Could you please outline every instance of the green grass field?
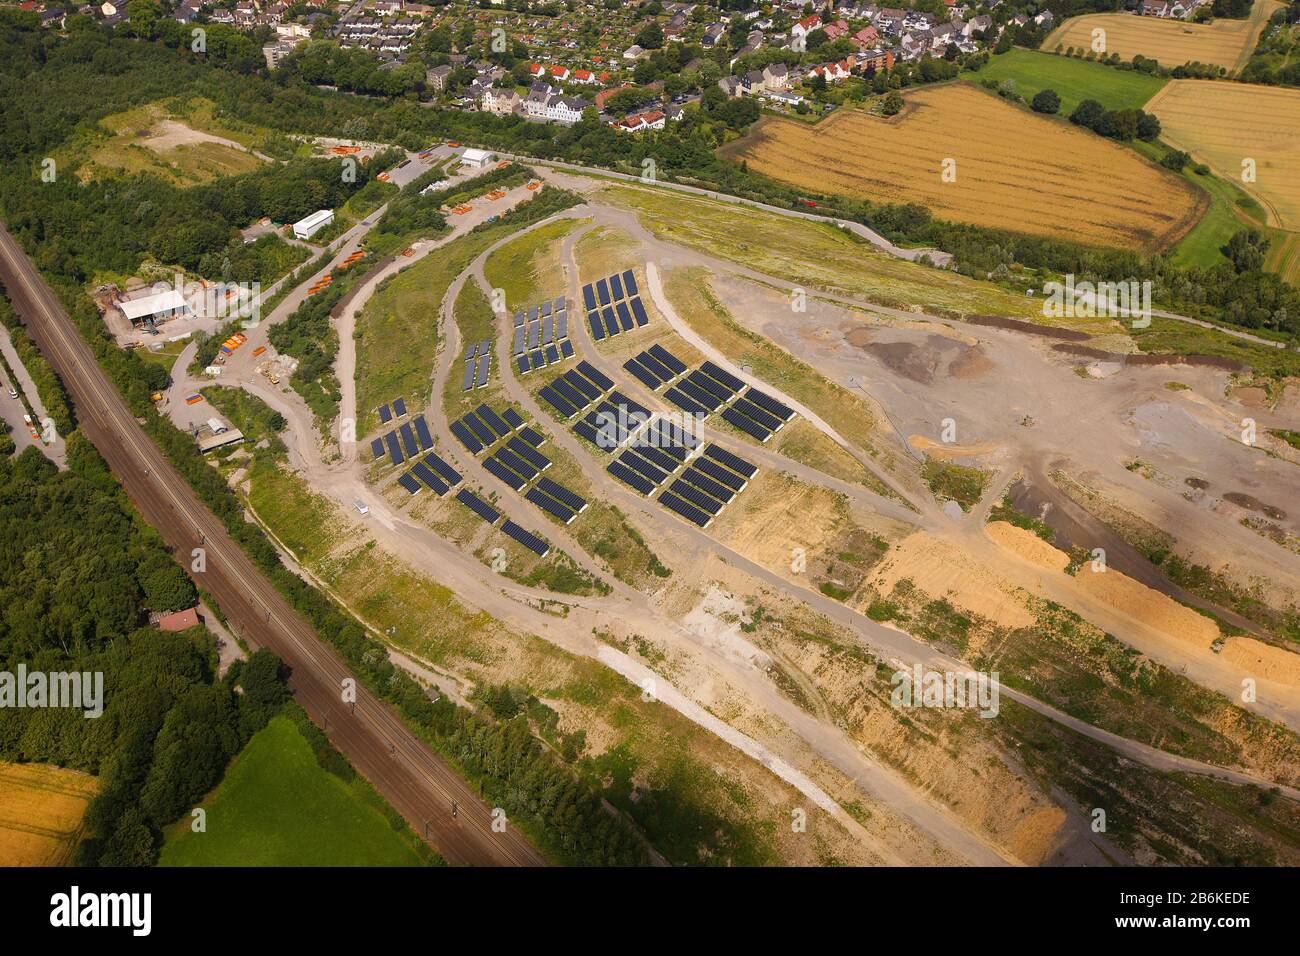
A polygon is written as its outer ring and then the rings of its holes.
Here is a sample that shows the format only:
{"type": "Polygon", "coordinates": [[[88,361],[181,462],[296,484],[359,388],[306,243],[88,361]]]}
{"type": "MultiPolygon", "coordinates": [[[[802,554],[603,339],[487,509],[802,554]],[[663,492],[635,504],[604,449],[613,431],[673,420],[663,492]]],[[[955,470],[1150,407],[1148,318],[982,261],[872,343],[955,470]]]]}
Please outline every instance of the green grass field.
{"type": "Polygon", "coordinates": [[[485,274],[492,287],[505,290],[507,304],[512,308],[521,308],[535,304],[535,300],[564,293],[563,278],[557,269],[559,245],[563,238],[581,224],[580,220],[564,219],[539,227],[501,247],[490,256],[485,267],[485,274]]]}
{"type": "Polygon", "coordinates": [[[1016,91],[1028,102],[1038,90],[1054,89],[1061,98],[1060,116],[1067,117],[1083,99],[1095,99],[1108,109],[1140,108],[1166,84],[1167,80],[1134,71],[1125,71],[1095,63],[1042,52],[1014,48],[1005,54],[992,56],[988,64],[972,76],[976,79],[1012,80],[1016,91]]]}
{"type": "Polygon", "coordinates": [[[222,782],[205,798],[206,832],[192,833],[188,816],[167,835],[159,864],[165,866],[417,866],[423,864],[419,854],[385,817],[381,800],[359,776],[349,784],[321,768],[310,747],[289,718],[281,716],[257,733],[229,768],[222,782]]]}

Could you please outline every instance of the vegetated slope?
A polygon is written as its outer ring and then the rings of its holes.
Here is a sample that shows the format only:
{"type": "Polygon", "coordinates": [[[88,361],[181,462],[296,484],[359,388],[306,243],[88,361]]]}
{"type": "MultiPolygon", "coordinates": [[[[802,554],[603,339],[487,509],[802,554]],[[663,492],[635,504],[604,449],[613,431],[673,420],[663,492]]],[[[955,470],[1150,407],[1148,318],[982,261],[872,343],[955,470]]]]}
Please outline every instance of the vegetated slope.
{"type": "Polygon", "coordinates": [[[727,148],[727,155],[755,171],[805,188],[880,201],[923,203],[940,218],[1082,242],[1151,251],[1167,247],[1183,235],[1199,215],[1204,201],[1190,185],[1151,165],[1116,143],[1035,115],[964,83],[909,92],[905,111],[887,120],[856,111],[841,111],[816,126],[778,119],[763,120],[751,135],[727,148]]]}

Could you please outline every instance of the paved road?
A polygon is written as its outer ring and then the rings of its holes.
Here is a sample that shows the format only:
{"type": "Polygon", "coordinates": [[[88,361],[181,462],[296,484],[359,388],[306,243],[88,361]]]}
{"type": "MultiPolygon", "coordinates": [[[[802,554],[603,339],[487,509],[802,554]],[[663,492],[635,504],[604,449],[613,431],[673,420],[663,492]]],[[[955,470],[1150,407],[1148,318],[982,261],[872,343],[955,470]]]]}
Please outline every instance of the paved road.
{"type": "Polygon", "coordinates": [[[12,382],[6,379],[0,386],[0,417],[9,424],[18,454],[32,444],[61,468],[65,466],[66,457],[63,437],[58,435],[48,444],[42,439],[32,437],[24,419],[27,410],[22,401],[24,395],[36,414],[34,421],[37,431],[42,431],[48,414],[37,389],[14,346],[8,329],[0,325],[0,348],[16,379],[12,382]],[[11,385],[20,393],[20,397],[12,399],[8,393],[11,385]]]}
{"type": "Polygon", "coordinates": [[[355,705],[344,704],[341,689],[352,674],[259,571],[142,430],[37,270],[6,230],[0,228],[0,277],[38,345],[62,378],[79,413],[81,427],[106,460],[144,516],[182,557],[201,545],[206,551],[206,571],[194,575],[199,585],[213,595],[238,633],[253,645],[274,650],[290,669],[289,685],[299,703],[379,792],[451,863],[491,865],[542,865],[543,859],[514,826],[494,834],[490,808],[404,724],[397,714],[362,686],[357,687],[355,705]],[[453,800],[460,806],[456,818],[451,813],[453,800]]]}

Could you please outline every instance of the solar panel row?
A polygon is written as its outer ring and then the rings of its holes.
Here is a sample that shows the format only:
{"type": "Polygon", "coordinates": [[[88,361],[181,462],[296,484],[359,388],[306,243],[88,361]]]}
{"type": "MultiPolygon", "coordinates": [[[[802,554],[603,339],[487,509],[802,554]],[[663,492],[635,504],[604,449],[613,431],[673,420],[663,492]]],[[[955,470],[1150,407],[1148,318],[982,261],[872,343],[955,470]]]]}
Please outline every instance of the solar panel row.
{"type": "Polygon", "coordinates": [[[439,496],[444,494],[450,489],[424,462],[417,462],[410,471],[439,496]]]}
{"type": "Polygon", "coordinates": [[[549,553],[550,547],[546,541],[538,536],[524,529],[508,519],[502,525],[502,531],[510,537],[540,556],[544,557],[549,553]]]}
{"type": "Polygon", "coordinates": [[[463,489],[457,493],[457,499],[490,524],[494,524],[501,514],[477,495],[467,489],[463,489]]]}
{"type": "Polygon", "coordinates": [[[717,461],[740,474],[747,479],[751,479],[756,475],[758,470],[756,466],[725,449],[715,444],[710,443],[704,450],[704,455],[717,461]]]}
{"type": "Polygon", "coordinates": [[[577,516],[573,510],[539,491],[537,487],[532,487],[523,495],[526,499],[557,518],[567,525],[577,516]]]}
{"type": "Polygon", "coordinates": [[[414,427],[420,446],[421,450],[427,450],[432,447],[433,443],[431,434],[425,418],[422,415],[417,417],[413,421],[414,427]]]}
{"type": "Polygon", "coordinates": [[[782,421],[787,422],[794,417],[794,411],[773,397],[750,386],[744,397],[766,411],[774,415],[782,421]]]}
{"type": "Polygon", "coordinates": [[[453,487],[461,482],[461,475],[449,464],[435,453],[431,452],[425,456],[424,461],[436,471],[448,485],[453,487]]]}
{"type": "Polygon", "coordinates": [[[580,513],[588,507],[588,502],[583,498],[562,485],[542,475],[537,486],[544,492],[570,508],[576,513],[580,513]]]}

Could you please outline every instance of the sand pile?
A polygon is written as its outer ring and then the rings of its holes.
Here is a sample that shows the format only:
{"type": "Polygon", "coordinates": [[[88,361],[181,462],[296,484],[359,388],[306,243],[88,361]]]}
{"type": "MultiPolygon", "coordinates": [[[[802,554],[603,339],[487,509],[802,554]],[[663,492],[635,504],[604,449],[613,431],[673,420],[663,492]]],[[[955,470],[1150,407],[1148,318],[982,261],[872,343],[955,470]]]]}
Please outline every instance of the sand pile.
{"type": "Polygon", "coordinates": [[[887,596],[896,583],[909,578],[914,585],[934,598],[945,597],[964,611],[985,617],[1000,625],[1015,628],[1031,626],[1035,620],[1020,597],[1006,583],[970,558],[954,545],[935,538],[925,532],[918,532],[906,538],[888,553],[872,579],[872,584],[887,596]]]}
{"type": "Polygon", "coordinates": [[[1080,589],[1144,624],[1169,636],[1207,648],[1222,636],[1214,621],[1113,569],[1098,574],[1086,566],[1075,576],[1080,589]]]}
{"type": "Polygon", "coordinates": [[[1300,687],[1300,655],[1249,637],[1232,636],[1227,639],[1221,652],[1223,658],[1237,665],[1252,676],[1300,687]]]}
{"type": "Polygon", "coordinates": [[[1051,570],[1063,571],[1070,561],[1067,555],[1030,531],[1019,528],[1007,522],[997,521],[988,524],[985,529],[987,536],[1000,546],[1035,565],[1051,570]]]}

